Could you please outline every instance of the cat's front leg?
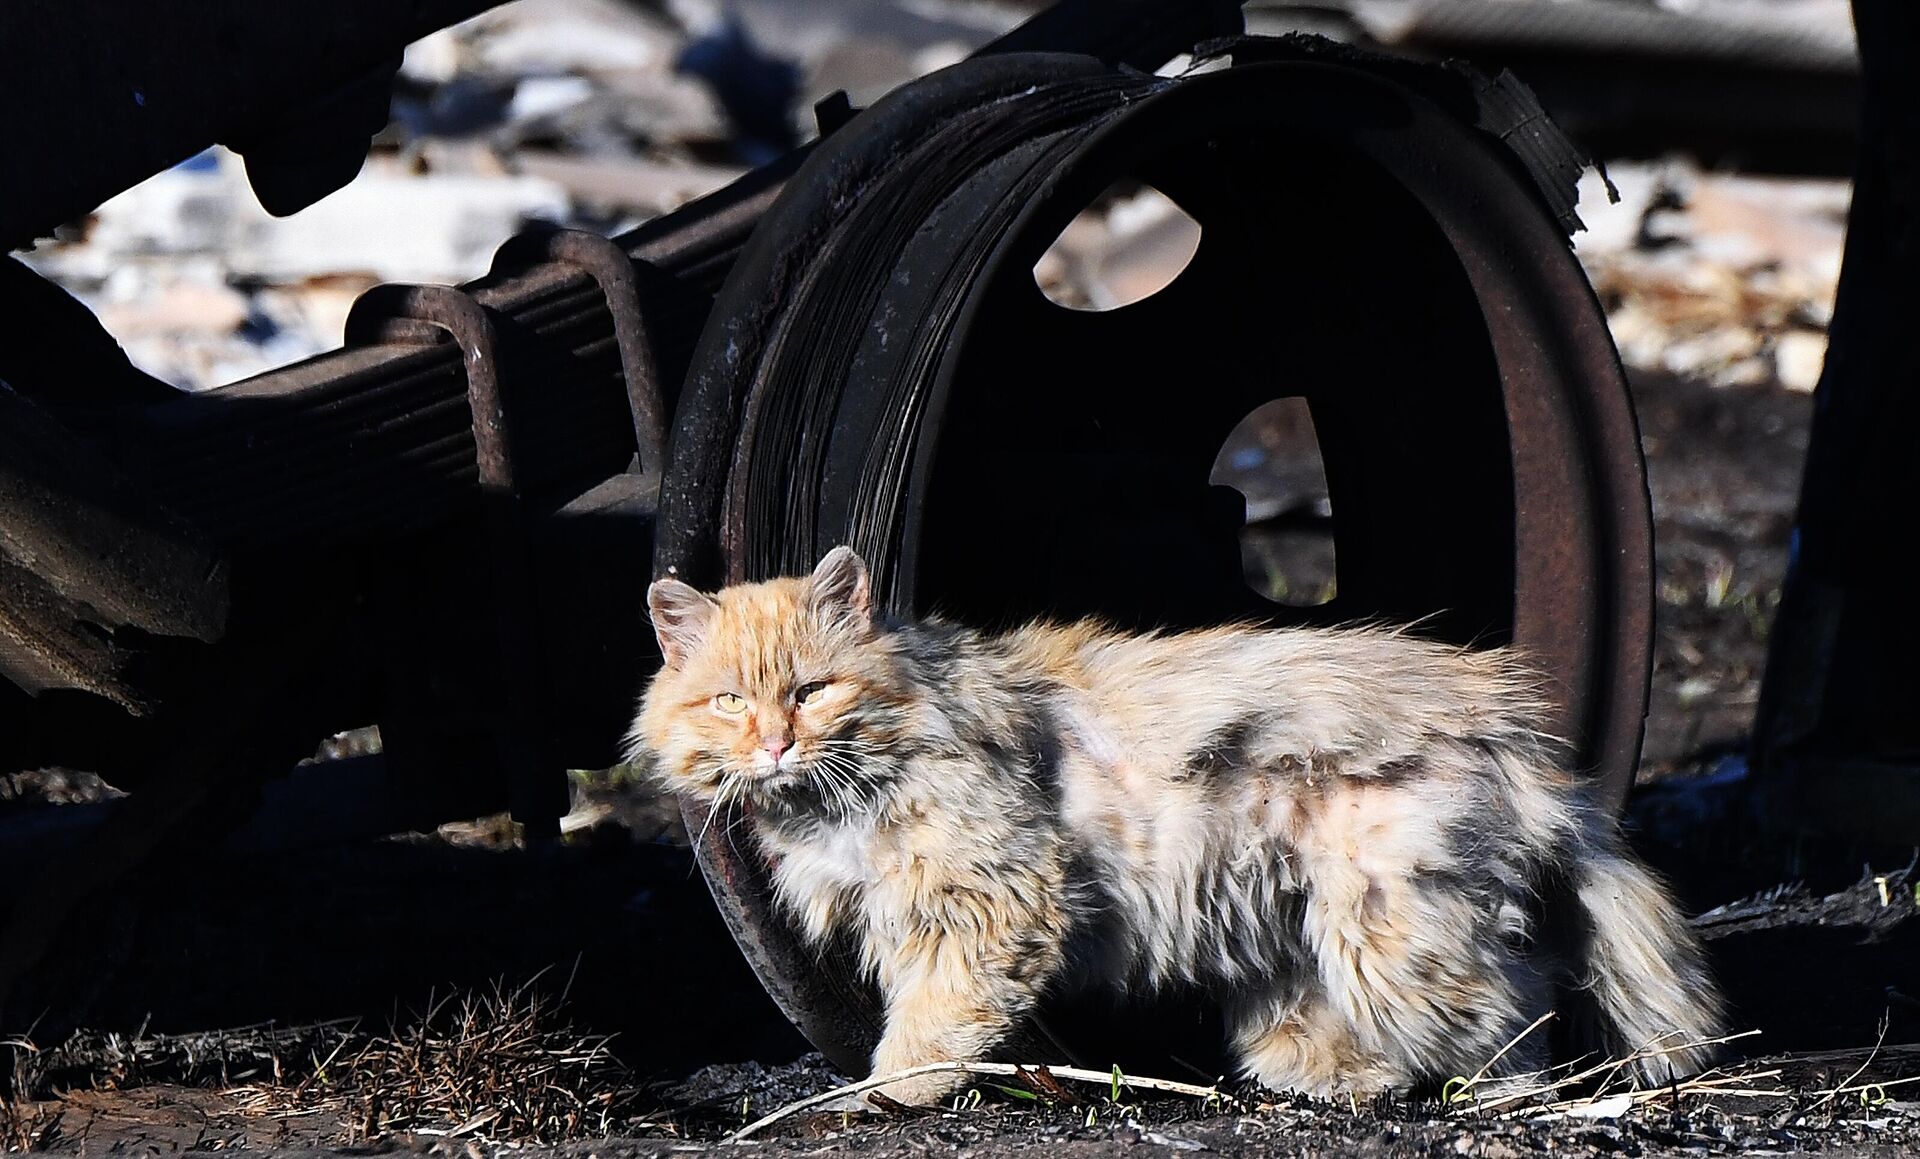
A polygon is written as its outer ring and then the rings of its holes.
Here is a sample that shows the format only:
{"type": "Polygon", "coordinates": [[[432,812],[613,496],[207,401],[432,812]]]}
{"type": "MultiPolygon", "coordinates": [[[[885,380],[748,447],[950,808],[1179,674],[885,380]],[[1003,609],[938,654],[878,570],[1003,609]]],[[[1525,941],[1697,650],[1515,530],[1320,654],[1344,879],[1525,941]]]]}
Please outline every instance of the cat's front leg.
{"type": "MultiPolygon", "coordinates": [[[[887,1025],[873,1057],[873,1074],[878,1077],[935,1062],[982,1062],[1034,1008],[1041,989],[1063,963],[1064,922],[1051,889],[1039,883],[1008,881],[990,890],[942,889],[938,906],[911,925],[877,966],[887,1003],[887,1025]],[[1023,898],[1016,891],[1023,884],[1036,891],[1023,898]]],[[[880,1093],[904,1105],[932,1105],[972,1081],[968,1073],[953,1071],[919,1075],[880,1087],[880,1093]]]]}

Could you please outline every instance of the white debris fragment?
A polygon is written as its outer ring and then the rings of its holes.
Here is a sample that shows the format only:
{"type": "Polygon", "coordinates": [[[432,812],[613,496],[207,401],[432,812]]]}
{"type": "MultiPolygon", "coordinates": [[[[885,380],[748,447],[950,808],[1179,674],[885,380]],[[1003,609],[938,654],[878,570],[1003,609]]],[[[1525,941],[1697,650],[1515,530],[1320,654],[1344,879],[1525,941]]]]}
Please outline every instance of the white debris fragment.
{"type": "Polygon", "coordinates": [[[455,28],[444,28],[436,31],[409,45],[405,51],[401,68],[401,75],[414,82],[426,85],[438,85],[450,82],[458,75],[462,64],[461,33],[455,28]]]}
{"type": "Polygon", "coordinates": [[[1616,254],[1633,249],[1638,241],[1642,222],[1659,187],[1656,171],[1648,166],[1616,165],[1609,168],[1605,179],[1595,167],[1586,170],[1579,181],[1577,211],[1586,228],[1572,237],[1576,251],[1582,254],[1616,254]],[[1610,180],[1618,197],[1617,202],[1610,196],[1607,185],[1610,180]]]}
{"type": "Polygon", "coordinates": [[[957,64],[969,56],[975,47],[966,42],[954,39],[935,41],[917,50],[913,57],[913,66],[918,74],[923,75],[957,64]]]}
{"type": "Polygon", "coordinates": [[[1795,391],[1811,392],[1817,384],[1823,370],[1828,338],[1823,332],[1807,329],[1794,329],[1775,338],[1774,347],[1775,376],[1782,385],[1795,391]]]}
{"type": "Polygon", "coordinates": [[[1141,1141],[1149,1144],[1168,1148],[1175,1151],[1196,1151],[1209,1149],[1206,1144],[1192,1139],[1149,1130],[1140,1132],[1141,1141]]]}
{"type": "Polygon", "coordinates": [[[520,121],[550,116],[582,104],[595,94],[595,87],[587,78],[579,76],[527,77],[516,84],[507,112],[509,120],[520,121]]]}
{"type": "Polygon", "coordinates": [[[1606,1120],[1618,1118],[1632,1108],[1632,1095],[1624,1093],[1575,1106],[1529,1119],[1530,1123],[1546,1123],[1568,1120],[1606,1120]]]}

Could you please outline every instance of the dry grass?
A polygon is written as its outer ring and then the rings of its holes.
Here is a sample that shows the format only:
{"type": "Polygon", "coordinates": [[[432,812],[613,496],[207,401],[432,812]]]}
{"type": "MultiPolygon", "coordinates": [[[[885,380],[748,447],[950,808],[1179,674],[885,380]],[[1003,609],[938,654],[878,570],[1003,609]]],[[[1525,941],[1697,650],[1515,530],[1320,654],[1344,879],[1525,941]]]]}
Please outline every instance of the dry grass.
{"type": "Polygon", "coordinates": [[[0,1153],[21,1153],[50,1150],[62,1138],[60,1128],[65,1113],[45,1103],[22,1103],[9,1098],[0,1098],[0,1153]]]}
{"type": "Polygon", "coordinates": [[[129,1089],[157,1083],[215,1089],[243,1115],[275,1120],[340,1124],[338,1144],[369,1143],[406,1135],[518,1143],[554,1143],[600,1138],[616,1130],[639,1131],[650,1125],[638,1112],[640,1089],[609,1047],[610,1036],[582,1033],[564,1018],[564,1000],[541,989],[537,980],[454,994],[375,1037],[342,1022],[289,1029],[261,1027],[190,1036],[129,1036],[80,1032],[55,1049],[41,1050],[27,1039],[14,1040],[10,1093],[0,1098],[0,1152],[44,1150],[60,1137],[60,1095],[67,1091],[129,1089]]]}
{"type": "Polygon", "coordinates": [[[79,1031],[55,1048],[41,1049],[30,1035],[1,1042],[9,1063],[0,1080],[0,1153],[46,1151],[69,1141],[68,1109],[59,1096],[73,1090],[128,1090],[156,1083],[214,1088],[261,1077],[275,1082],[312,1064],[315,1050],[330,1049],[350,1039],[353,1027],[342,1022],[287,1028],[260,1026],[189,1035],[132,1035],[79,1031]]]}
{"type": "MultiPolygon", "coordinates": [[[[1715,1068],[1652,1088],[1631,1081],[1638,1064],[1756,1036],[1758,1029],[1695,1041],[1682,1041],[1676,1034],[1663,1037],[1626,1056],[1596,1062],[1586,1058],[1539,1072],[1490,1082],[1485,1096],[1478,1089],[1493,1060],[1471,1079],[1450,1081],[1441,1099],[1457,1115],[1504,1120],[1613,1119],[1639,1107],[1657,1104],[1676,1110],[1685,1103],[1714,1099],[1748,1100],[1750,1106],[1785,1102],[1796,1121],[1843,1098],[1870,1107],[1889,1102],[1888,1089],[1920,1081],[1920,1076],[1860,1081],[1880,1056],[1887,1030],[1883,1021],[1879,1043],[1856,1053],[1860,1060],[1847,1077],[1828,1087],[1789,1082],[1782,1067],[1762,1060],[1715,1068]]],[[[1548,1020],[1548,1015],[1521,1032],[1522,1039],[1548,1020]]]]}
{"type": "Polygon", "coordinates": [[[156,1035],[77,1031],[54,1049],[40,1049],[30,1035],[1,1044],[12,1049],[12,1063],[5,1089],[17,1098],[31,1099],[73,1089],[129,1089],[157,1083],[199,1087],[224,1087],[261,1080],[277,1083],[310,1072],[320,1059],[354,1038],[355,1026],[349,1021],[290,1027],[263,1025],[184,1035],[156,1035]]]}
{"type": "Polygon", "coordinates": [[[383,1036],[344,1044],[295,1085],[261,1084],[229,1090],[247,1110],[286,1117],[326,1112],[340,1116],[351,1144],[407,1135],[549,1143],[604,1137],[616,1128],[635,1130],[646,1125],[637,1111],[639,1089],[609,1047],[610,1036],[583,1034],[561,1016],[562,999],[551,998],[531,982],[512,987],[500,983],[483,992],[467,992],[432,1005],[424,1014],[383,1036]]]}

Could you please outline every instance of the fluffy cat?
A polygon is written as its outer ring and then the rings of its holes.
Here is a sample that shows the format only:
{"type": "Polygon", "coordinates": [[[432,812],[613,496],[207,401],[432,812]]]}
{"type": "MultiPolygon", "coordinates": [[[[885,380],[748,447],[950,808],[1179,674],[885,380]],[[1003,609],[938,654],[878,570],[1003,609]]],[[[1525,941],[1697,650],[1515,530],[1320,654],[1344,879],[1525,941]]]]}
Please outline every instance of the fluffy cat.
{"type": "MultiPolygon", "coordinates": [[[[651,585],[648,604],[666,663],[644,697],[631,740],[662,784],[725,817],[740,809],[771,863],[776,895],[809,940],[849,936],[886,1000],[886,1029],[872,1060],[879,1075],[936,1060],[981,1060],[1069,974],[1123,988],[1195,982],[1219,999],[1245,1073],[1276,1089],[1363,1095],[1476,1072],[1551,1004],[1556,981],[1581,991],[1600,1017],[1600,1049],[1676,1048],[1641,1065],[1648,1081],[1696,1070],[1719,1023],[1719,1004],[1691,936],[1661,886],[1624,851],[1611,821],[1561,768],[1530,678],[1508,652],[1464,650],[1384,629],[1270,629],[1236,626],[1173,634],[1126,634],[1095,623],[1033,624],[996,637],[944,622],[893,623],[876,613],[865,564],[844,546],[828,554],[812,575],[701,593],[672,578],[651,585]]],[[[941,1073],[894,1083],[885,1093],[906,1104],[935,1101],[964,1080],[941,1073]]],[[[1501,1059],[1500,1074],[1544,1064],[1538,1033],[1501,1059]]]]}

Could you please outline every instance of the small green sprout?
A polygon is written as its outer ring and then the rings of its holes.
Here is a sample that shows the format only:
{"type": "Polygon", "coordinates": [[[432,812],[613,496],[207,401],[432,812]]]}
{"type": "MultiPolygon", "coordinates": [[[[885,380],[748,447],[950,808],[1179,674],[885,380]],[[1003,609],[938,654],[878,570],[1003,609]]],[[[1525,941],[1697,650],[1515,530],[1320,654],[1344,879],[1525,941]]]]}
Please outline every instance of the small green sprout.
{"type": "Polygon", "coordinates": [[[1457,1075],[1446,1080],[1441,1092],[1441,1101],[1448,1106],[1471,1101],[1473,1097],[1472,1092],[1473,1082],[1464,1076],[1457,1075]]]}

